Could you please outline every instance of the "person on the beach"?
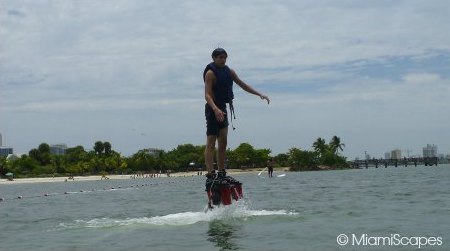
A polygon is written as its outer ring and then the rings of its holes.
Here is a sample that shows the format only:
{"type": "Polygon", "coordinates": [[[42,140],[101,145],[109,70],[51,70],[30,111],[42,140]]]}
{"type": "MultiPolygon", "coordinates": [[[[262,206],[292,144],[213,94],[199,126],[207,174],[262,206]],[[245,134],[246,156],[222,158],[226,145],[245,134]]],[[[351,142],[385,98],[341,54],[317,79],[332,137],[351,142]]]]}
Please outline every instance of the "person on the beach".
{"type": "Polygon", "coordinates": [[[271,179],[273,176],[273,162],[272,158],[269,158],[269,160],[267,162],[268,171],[268,175],[271,179]]]}
{"type": "Polygon", "coordinates": [[[205,87],[205,97],[206,103],[205,108],[205,112],[207,131],[206,130],[207,139],[205,151],[205,162],[207,169],[208,176],[215,172],[213,165],[216,139],[218,143],[217,164],[219,170],[224,170],[225,155],[227,143],[228,125],[228,115],[226,109],[226,105],[228,102],[231,119],[231,124],[234,117],[234,110],[232,101],[234,97],[232,88],[234,82],[247,92],[258,96],[269,104],[270,102],[268,97],[260,93],[240,79],[234,70],[229,68],[226,64],[227,52],[221,48],[217,48],[212,53],[213,62],[207,65],[204,71],[203,76],[205,87]]]}

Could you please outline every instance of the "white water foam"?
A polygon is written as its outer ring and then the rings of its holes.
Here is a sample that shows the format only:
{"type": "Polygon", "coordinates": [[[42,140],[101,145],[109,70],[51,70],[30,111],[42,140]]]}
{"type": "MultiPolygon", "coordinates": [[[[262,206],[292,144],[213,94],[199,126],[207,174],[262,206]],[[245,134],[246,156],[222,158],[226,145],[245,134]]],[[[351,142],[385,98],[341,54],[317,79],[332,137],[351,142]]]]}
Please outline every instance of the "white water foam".
{"type": "Polygon", "coordinates": [[[72,223],[61,223],[58,227],[71,229],[74,228],[105,228],[125,226],[143,224],[147,224],[157,226],[181,226],[194,224],[200,222],[210,222],[216,220],[238,219],[251,217],[264,216],[276,216],[274,215],[286,216],[299,215],[295,212],[289,212],[285,210],[250,210],[245,205],[239,204],[234,204],[226,207],[219,207],[207,212],[185,212],[165,215],[163,216],[143,217],[139,218],[115,219],[109,218],[100,218],[89,220],[77,220],[72,223]]]}

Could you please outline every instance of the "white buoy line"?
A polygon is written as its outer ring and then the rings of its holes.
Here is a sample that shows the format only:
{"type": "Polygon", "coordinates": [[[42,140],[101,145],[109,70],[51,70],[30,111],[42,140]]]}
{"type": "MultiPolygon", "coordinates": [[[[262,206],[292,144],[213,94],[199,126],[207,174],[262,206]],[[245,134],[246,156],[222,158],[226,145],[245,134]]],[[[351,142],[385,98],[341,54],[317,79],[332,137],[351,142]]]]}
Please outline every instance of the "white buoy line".
{"type": "Polygon", "coordinates": [[[8,198],[0,197],[0,202],[33,198],[40,198],[64,195],[87,193],[106,191],[117,191],[129,189],[137,189],[154,186],[177,183],[186,183],[195,181],[197,180],[188,180],[182,181],[178,180],[178,182],[171,180],[173,181],[154,183],[135,184],[128,186],[113,186],[106,188],[96,189],[92,189],[86,190],[82,189],[78,191],[66,191],[62,193],[54,192],[56,193],[47,193],[35,195],[28,196],[20,195],[15,196],[17,197],[8,198]]]}

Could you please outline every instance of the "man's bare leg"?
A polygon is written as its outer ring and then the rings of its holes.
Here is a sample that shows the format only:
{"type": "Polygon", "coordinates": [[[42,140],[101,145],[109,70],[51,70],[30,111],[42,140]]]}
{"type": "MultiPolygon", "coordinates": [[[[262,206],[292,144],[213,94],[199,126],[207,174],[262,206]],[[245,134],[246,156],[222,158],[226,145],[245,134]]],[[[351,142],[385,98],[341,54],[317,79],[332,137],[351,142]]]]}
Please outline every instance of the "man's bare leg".
{"type": "Polygon", "coordinates": [[[218,152],[217,161],[218,169],[219,171],[225,168],[225,162],[227,142],[228,127],[224,127],[226,128],[222,128],[219,132],[219,137],[217,138],[218,142],[218,152]]]}
{"type": "Polygon", "coordinates": [[[205,156],[205,163],[207,170],[208,173],[212,172],[214,169],[214,161],[215,145],[217,137],[215,136],[207,136],[207,140],[204,154],[205,156]]]}
{"type": "MultiPolygon", "coordinates": [[[[207,140],[204,154],[205,156],[205,162],[207,170],[207,176],[205,176],[209,179],[212,178],[211,173],[214,169],[214,161],[215,145],[217,137],[215,136],[207,136],[207,140]]],[[[211,209],[213,208],[212,203],[211,194],[209,190],[208,193],[208,208],[211,209]]]]}

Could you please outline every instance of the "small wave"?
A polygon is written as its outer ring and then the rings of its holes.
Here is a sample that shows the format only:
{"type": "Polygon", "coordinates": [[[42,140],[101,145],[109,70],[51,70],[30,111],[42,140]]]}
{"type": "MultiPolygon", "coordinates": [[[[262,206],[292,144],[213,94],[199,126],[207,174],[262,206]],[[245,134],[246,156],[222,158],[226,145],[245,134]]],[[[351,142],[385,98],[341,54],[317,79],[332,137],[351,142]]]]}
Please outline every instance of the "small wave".
{"type": "Polygon", "coordinates": [[[143,217],[139,218],[115,219],[109,218],[99,218],[88,220],[76,220],[71,223],[60,223],[59,228],[67,229],[80,228],[106,228],[126,226],[143,224],[143,225],[166,226],[180,226],[189,225],[201,222],[210,222],[216,220],[238,219],[243,218],[263,216],[282,216],[284,215],[289,216],[296,215],[299,213],[282,210],[250,210],[245,207],[232,205],[225,207],[220,207],[208,212],[185,212],[165,215],[163,216],[143,217]]]}

